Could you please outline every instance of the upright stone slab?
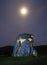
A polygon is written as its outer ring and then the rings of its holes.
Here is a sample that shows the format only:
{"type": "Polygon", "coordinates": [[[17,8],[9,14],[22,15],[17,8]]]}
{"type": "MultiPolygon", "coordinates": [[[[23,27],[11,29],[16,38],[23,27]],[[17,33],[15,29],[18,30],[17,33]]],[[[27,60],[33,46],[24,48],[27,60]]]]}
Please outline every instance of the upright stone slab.
{"type": "Polygon", "coordinates": [[[18,37],[17,37],[15,45],[13,50],[13,54],[12,55],[16,57],[17,56],[28,56],[34,54],[32,55],[37,56],[37,52],[33,47],[33,36],[30,34],[25,33],[23,34],[18,35],[18,37]]]}

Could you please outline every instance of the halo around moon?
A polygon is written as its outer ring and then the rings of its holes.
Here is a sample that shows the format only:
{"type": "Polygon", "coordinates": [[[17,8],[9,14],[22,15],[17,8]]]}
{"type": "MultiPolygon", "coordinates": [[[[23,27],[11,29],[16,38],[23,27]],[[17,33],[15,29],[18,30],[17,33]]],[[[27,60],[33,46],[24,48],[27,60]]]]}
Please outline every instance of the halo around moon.
{"type": "Polygon", "coordinates": [[[21,8],[20,12],[22,15],[26,15],[27,13],[27,9],[25,8],[21,8]]]}

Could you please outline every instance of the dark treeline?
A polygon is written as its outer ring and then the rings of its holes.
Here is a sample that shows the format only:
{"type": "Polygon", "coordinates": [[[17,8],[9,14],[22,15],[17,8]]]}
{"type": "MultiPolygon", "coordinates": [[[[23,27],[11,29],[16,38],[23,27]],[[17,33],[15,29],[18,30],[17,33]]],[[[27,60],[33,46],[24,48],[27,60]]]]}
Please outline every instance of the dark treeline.
{"type": "Polygon", "coordinates": [[[13,46],[4,46],[6,47],[1,47],[0,50],[0,55],[11,56],[13,51],[13,46]]]}
{"type": "MultiPolygon", "coordinates": [[[[7,46],[3,47],[0,47],[0,55],[11,56],[13,51],[13,46],[7,46]]],[[[44,46],[34,46],[34,47],[37,51],[39,55],[47,55],[47,46],[45,45],[46,46],[42,45],[44,46]]]]}
{"type": "Polygon", "coordinates": [[[42,46],[35,46],[34,48],[37,50],[39,55],[47,55],[47,45],[42,45],[44,46],[40,45],[42,46]]]}

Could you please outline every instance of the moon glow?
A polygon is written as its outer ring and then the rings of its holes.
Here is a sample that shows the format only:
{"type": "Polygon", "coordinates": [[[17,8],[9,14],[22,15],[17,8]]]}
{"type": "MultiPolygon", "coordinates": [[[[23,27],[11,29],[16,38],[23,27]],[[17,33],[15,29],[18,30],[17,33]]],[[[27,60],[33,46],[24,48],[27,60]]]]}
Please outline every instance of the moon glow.
{"type": "Polygon", "coordinates": [[[25,8],[21,8],[21,10],[20,11],[22,15],[26,15],[27,13],[27,9],[25,8]]]}

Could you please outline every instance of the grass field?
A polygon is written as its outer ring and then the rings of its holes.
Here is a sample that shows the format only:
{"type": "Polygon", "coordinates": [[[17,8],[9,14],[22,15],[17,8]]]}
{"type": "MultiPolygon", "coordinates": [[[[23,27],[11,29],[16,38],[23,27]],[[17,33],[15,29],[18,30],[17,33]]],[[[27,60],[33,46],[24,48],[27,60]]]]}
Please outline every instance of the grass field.
{"type": "Polygon", "coordinates": [[[30,56],[26,57],[18,57],[20,58],[16,57],[10,57],[0,56],[0,65],[47,65],[47,56],[43,56],[33,57],[30,56]]]}

